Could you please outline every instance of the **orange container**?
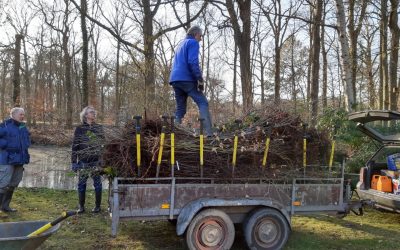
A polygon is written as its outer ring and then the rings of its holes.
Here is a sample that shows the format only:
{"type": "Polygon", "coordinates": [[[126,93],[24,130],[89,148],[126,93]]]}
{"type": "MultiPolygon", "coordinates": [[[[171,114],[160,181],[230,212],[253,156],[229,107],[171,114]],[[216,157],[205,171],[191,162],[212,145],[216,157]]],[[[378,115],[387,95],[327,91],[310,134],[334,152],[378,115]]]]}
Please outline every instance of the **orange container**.
{"type": "Polygon", "coordinates": [[[392,193],[392,182],[391,178],[390,178],[386,176],[379,176],[379,178],[377,184],[377,190],[379,191],[392,193]]]}
{"type": "Polygon", "coordinates": [[[381,176],[379,175],[373,175],[371,181],[371,189],[373,189],[377,190],[377,187],[378,181],[381,176]]]}

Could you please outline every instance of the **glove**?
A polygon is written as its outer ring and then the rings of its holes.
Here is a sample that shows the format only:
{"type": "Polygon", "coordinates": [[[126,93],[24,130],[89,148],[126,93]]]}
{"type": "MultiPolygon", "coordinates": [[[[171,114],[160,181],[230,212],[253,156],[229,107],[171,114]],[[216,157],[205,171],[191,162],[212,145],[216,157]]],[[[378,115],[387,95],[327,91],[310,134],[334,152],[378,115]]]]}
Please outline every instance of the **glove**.
{"type": "Polygon", "coordinates": [[[198,90],[201,92],[205,91],[204,90],[204,86],[203,81],[199,80],[198,83],[198,90]]]}
{"type": "Polygon", "coordinates": [[[78,163],[72,163],[71,167],[73,172],[77,172],[80,168],[81,170],[81,165],[78,163]]]}

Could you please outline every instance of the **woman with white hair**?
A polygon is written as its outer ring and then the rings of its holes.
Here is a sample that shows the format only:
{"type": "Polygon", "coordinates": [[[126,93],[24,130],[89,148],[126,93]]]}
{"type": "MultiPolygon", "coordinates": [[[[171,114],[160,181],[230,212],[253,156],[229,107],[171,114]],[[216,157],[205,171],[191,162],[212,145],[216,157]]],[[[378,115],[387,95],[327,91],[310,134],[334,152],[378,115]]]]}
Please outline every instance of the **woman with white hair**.
{"type": "Polygon", "coordinates": [[[11,109],[10,114],[10,118],[0,124],[0,209],[5,212],[14,212],[17,210],[9,207],[15,189],[19,184],[22,179],[24,169],[23,165],[29,163],[30,157],[28,151],[28,149],[31,143],[29,132],[24,122],[25,112],[23,108],[17,107],[11,109]]]}
{"type": "Polygon", "coordinates": [[[91,106],[86,106],[80,114],[80,119],[82,123],[75,129],[72,147],[72,153],[71,157],[72,169],[75,172],[79,172],[78,190],[79,206],[78,213],[82,213],[85,212],[85,197],[87,180],[91,175],[95,191],[95,206],[92,210],[92,212],[96,213],[100,212],[102,189],[101,177],[97,169],[101,162],[102,147],[104,140],[104,134],[102,125],[96,123],[96,110],[91,106]]]}

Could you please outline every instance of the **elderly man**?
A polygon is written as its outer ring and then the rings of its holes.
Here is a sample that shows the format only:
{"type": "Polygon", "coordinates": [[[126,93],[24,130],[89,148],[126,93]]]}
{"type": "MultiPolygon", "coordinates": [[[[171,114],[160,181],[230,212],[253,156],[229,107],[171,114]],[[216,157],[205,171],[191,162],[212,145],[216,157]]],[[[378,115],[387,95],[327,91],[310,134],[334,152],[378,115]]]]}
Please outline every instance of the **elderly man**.
{"type": "Polygon", "coordinates": [[[199,50],[200,46],[199,43],[202,39],[202,32],[201,28],[197,26],[192,26],[187,32],[186,38],[179,44],[174,57],[172,69],[170,76],[170,83],[174,89],[176,102],[177,106],[175,115],[176,117],[176,122],[180,124],[186,112],[187,102],[188,95],[192,98],[199,108],[200,117],[204,119],[204,126],[207,136],[212,136],[212,130],[211,128],[212,124],[209,110],[208,101],[203,93],[204,87],[202,74],[199,63],[199,50]]]}
{"type": "Polygon", "coordinates": [[[11,109],[10,118],[0,124],[0,199],[1,205],[0,209],[5,212],[13,212],[17,211],[9,206],[15,189],[19,184],[22,179],[24,169],[23,165],[29,163],[30,155],[29,157],[28,149],[30,145],[30,137],[29,132],[24,122],[25,113],[24,108],[16,107],[11,109]]]}

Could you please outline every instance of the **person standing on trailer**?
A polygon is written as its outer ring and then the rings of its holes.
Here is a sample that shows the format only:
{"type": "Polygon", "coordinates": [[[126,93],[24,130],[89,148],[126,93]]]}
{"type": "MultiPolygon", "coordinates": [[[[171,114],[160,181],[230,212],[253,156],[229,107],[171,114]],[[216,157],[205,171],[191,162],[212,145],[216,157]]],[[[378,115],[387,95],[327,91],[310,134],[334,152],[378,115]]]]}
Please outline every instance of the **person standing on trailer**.
{"type": "Polygon", "coordinates": [[[199,50],[200,46],[199,43],[202,39],[202,29],[198,26],[192,26],[187,32],[186,37],[179,45],[174,56],[172,68],[169,81],[173,88],[175,93],[176,104],[177,106],[175,115],[176,119],[176,123],[181,124],[182,120],[186,113],[188,95],[192,98],[197,105],[200,113],[200,118],[204,119],[204,128],[207,136],[212,136],[212,123],[209,108],[208,101],[203,92],[204,90],[204,83],[199,62],[199,50]]]}

